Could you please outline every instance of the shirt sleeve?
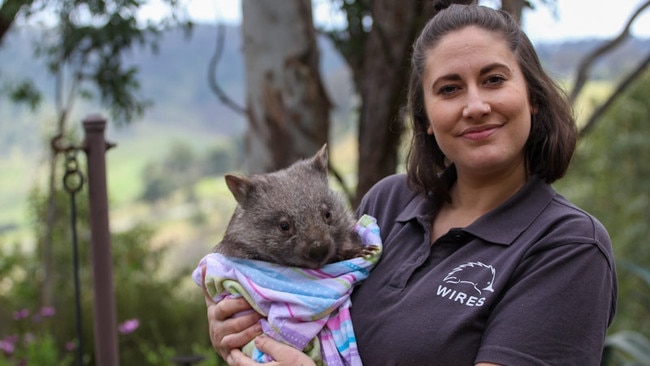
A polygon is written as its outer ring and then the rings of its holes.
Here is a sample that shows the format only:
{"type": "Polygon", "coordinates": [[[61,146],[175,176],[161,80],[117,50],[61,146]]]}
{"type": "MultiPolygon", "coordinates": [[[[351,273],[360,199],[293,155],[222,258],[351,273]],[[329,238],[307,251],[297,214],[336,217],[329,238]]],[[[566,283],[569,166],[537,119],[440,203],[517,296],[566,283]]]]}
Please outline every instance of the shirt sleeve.
{"type": "Polygon", "coordinates": [[[505,365],[599,365],[607,327],[614,311],[615,295],[615,275],[610,263],[595,244],[583,244],[558,245],[535,251],[522,261],[510,280],[509,289],[503,292],[503,297],[496,303],[490,314],[477,357],[476,362],[489,362],[505,365]]]}

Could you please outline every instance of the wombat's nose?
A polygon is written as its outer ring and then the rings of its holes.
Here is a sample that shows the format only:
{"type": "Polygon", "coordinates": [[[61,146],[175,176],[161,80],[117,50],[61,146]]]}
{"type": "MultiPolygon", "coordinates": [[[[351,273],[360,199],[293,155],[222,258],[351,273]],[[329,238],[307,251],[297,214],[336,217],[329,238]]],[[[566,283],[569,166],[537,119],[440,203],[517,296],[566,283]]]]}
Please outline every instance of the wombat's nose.
{"type": "Polygon", "coordinates": [[[320,263],[328,256],[329,252],[329,247],[326,243],[322,242],[316,242],[309,246],[307,255],[310,260],[320,263]]]}

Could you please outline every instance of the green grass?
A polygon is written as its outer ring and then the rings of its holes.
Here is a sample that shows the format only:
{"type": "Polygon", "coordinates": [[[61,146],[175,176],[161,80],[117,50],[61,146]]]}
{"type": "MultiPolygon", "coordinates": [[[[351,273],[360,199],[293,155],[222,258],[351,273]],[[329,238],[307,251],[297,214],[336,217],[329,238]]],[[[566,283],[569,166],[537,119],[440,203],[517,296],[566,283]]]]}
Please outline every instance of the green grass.
{"type": "Polygon", "coordinates": [[[185,129],[181,126],[175,127],[159,127],[149,124],[145,126],[131,126],[138,131],[132,136],[126,136],[122,141],[113,141],[110,136],[105,137],[110,141],[117,143],[116,147],[108,151],[106,156],[108,173],[107,177],[110,202],[118,208],[137,200],[143,189],[143,171],[146,165],[152,162],[160,162],[168,153],[170,148],[174,143],[181,142],[185,143],[192,147],[198,155],[216,142],[220,136],[212,135],[196,131],[185,129]]]}

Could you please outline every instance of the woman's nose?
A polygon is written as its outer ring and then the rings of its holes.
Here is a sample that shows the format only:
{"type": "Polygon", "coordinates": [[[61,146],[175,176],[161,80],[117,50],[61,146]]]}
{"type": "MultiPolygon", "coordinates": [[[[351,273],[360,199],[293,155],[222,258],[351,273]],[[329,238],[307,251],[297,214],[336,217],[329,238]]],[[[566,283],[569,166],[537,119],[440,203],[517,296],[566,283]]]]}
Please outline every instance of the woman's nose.
{"type": "Polygon", "coordinates": [[[477,118],[481,117],[486,114],[488,114],[491,110],[490,104],[486,101],[484,97],[478,89],[479,88],[469,88],[466,95],[466,104],[463,110],[463,117],[468,118],[477,118]]]}

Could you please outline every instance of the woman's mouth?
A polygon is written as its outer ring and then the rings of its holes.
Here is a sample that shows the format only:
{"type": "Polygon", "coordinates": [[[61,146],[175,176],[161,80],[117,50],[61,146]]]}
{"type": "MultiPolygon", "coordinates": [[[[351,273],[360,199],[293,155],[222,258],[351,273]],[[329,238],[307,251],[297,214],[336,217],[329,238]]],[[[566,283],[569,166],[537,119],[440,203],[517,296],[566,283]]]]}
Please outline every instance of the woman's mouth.
{"type": "Polygon", "coordinates": [[[488,138],[498,131],[502,126],[500,125],[486,125],[482,126],[472,127],[461,132],[460,137],[470,140],[475,141],[480,141],[488,138]]]}

